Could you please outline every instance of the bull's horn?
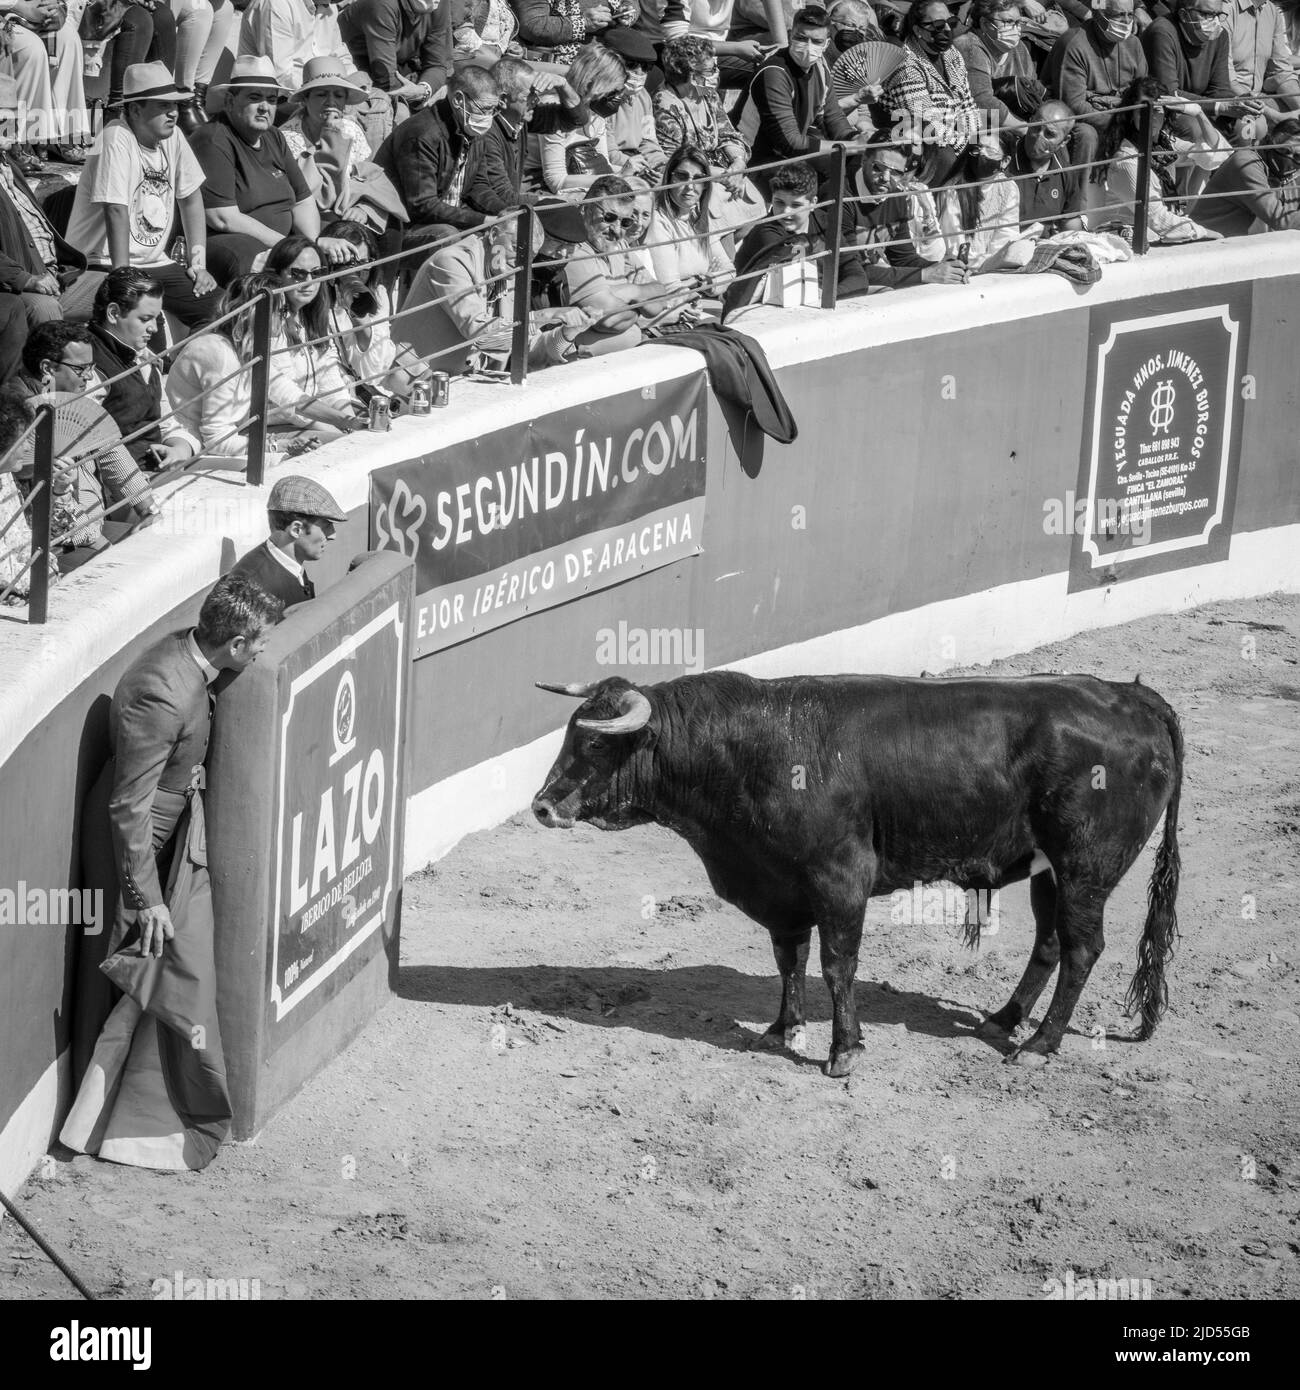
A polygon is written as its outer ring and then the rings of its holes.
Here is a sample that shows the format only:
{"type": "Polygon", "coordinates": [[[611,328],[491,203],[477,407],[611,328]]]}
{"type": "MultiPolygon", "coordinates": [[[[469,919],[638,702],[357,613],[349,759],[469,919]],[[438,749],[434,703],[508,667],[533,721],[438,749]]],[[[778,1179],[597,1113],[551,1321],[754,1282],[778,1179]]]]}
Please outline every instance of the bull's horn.
{"type": "Polygon", "coordinates": [[[558,684],[541,682],[535,682],[535,687],[541,690],[562,695],[583,699],[587,698],[596,688],[599,682],[558,684]]]}
{"type": "Polygon", "coordinates": [[[651,717],[652,707],[647,697],[634,687],[624,691],[620,703],[620,714],[610,719],[580,719],[576,721],[577,727],[606,734],[634,732],[644,727],[651,717]]]}

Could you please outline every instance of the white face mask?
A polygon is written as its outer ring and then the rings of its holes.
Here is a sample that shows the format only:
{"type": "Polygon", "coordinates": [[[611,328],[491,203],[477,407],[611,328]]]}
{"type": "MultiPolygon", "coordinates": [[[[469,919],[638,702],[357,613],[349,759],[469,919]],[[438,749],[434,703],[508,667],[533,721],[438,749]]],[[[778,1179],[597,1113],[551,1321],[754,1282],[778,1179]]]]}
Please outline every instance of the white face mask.
{"type": "Polygon", "coordinates": [[[1135,23],[1133,16],[1109,17],[1101,13],[1098,17],[1102,32],[1113,41],[1121,41],[1131,36],[1134,31],[1135,23]]]}

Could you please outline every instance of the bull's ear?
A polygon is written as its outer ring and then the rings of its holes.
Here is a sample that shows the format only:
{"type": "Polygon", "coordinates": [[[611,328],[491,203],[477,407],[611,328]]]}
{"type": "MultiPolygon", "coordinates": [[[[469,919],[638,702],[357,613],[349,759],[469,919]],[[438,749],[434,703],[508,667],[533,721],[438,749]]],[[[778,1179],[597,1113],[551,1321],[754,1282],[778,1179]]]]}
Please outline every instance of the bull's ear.
{"type": "Polygon", "coordinates": [[[580,699],[587,699],[594,691],[600,682],[559,684],[540,682],[535,682],[535,687],[541,690],[580,699]]]}
{"type": "Polygon", "coordinates": [[[618,714],[610,719],[576,719],[576,726],[594,732],[606,734],[620,734],[638,731],[646,726],[652,714],[652,706],[647,696],[635,687],[629,686],[621,693],[618,714]]]}

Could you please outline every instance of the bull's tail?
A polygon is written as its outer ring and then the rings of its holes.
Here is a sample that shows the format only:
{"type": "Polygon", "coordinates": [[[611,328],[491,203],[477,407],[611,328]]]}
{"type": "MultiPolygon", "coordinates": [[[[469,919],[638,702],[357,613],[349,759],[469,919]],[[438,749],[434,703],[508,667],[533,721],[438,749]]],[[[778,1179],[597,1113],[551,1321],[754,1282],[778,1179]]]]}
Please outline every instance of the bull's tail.
{"type": "Polygon", "coordinates": [[[1162,713],[1172,744],[1174,760],[1174,777],[1172,791],[1166,808],[1163,837],[1157,851],[1148,891],[1148,910],[1138,950],[1138,965],[1127,994],[1126,1011],[1140,1019],[1135,1038],[1144,1041],[1151,1037],[1168,1004],[1168,993],[1164,973],[1166,963],[1172,956],[1178,931],[1175,901],[1179,884],[1180,858],[1177,836],[1177,822],[1184,763],[1184,749],[1181,727],[1176,713],[1166,704],[1162,713]]]}

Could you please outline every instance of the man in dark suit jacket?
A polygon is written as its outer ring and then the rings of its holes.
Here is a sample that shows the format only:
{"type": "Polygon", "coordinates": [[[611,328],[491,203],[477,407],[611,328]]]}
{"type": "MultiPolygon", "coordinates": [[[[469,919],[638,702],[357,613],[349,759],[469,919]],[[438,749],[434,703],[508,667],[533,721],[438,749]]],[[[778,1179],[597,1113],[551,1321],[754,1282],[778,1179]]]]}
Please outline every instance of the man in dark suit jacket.
{"type": "Polygon", "coordinates": [[[0,153],[0,291],[21,296],[29,325],[62,317],[61,296],[81,275],[87,266],[86,256],[68,243],[51,225],[11,153],[0,153]]]}
{"type": "Polygon", "coordinates": [[[335,523],[346,521],[346,515],[326,489],[307,476],[291,475],[279,479],[273,487],[268,503],[269,539],[240,558],[230,573],[249,577],[283,603],[286,609],[315,597],[315,587],[305,570],[305,562],[318,560],[334,535],[335,523]]]}
{"type": "Polygon", "coordinates": [[[112,907],[113,931],[81,942],[73,1042],[74,1066],[84,1082],[61,1134],[62,1142],[82,1152],[100,1152],[122,1090],[108,1082],[110,1039],[97,1071],[90,1064],[106,1025],[132,1039],[147,1014],[164,1080],[155,1098],[128,1101],[121,1138],[130,1146],[107,1154],[117,1160],[153,1167],[181,1167],[174,1153],[164,1156],[154,1104],[171,1106],[184,1133],[184,1167],[203,1167],[224,1137],[230,1113],[215,1002],[214,930],[201,796],[211,720],[211,686],[222,671],[240,672],[258,659],[283,611],[281,603],[248,578],[227,575],[218,581],[202,604],[196,628],[167,635],[135,661],[118,682],[108,714],[112,755],[86,800],[82,842],[85,877],[105,890],[105,909],[112,907]],[[177,1026],[177,1018],[192,1012],[203,1032],[177,1026]],[[151,1110],[144,1134],[135,1129],[143,1109],[151,1110]]]}
{"type": "Polygon", "coordinates": [[[196,629],[169,635],[141,656],[117,683],[109,716],[110,742],[114,748],[115,766],[108,812],[122,905],[135,913],[141,934],[140,954],[162,955],[164,941],[173,935],[170,913],[164,899],[159,867],[188,798],[201,788],[211,720],[209,688],[223,670],[241,671],[256,661],[283,612],[282,603],[246,577],[227,576],[219,580],[203,604],[196,629]]]}

